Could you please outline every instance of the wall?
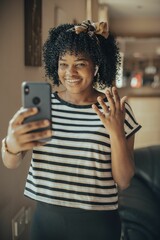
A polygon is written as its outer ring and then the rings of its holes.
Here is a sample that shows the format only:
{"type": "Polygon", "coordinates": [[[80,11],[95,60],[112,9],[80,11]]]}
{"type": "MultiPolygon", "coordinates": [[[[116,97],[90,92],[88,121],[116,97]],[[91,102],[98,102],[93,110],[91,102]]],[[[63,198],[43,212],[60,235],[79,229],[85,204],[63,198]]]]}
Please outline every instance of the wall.
{"type": "Polygon", "coordinates": [[[147,36],[147,35],[151,37],[154,36],[159,36],[159,25],[154,23],[160,22],[159,21],[159,17],[155,17],[151,19],[145,18],[144,17],[142,18],[140,17],[136,19],[134,18],[130,18],[129,21],[126,19],[118,18],[112,19],[111,28],[111,30],[115,33],[120,36],[147,36]]]}
{"type": "Polygon", "coordinates": [[[150,86],[143,86],[139,88],[124,87],[118,89],[120,96],[120,97],[127,96],[128,100],[127,99],[128,102],[131,106],[135,115],[137,122],[143,127],[136,133],[135,144],[135,148],[146,147],[146,146],[155,145],[160,145],[160,126],[159,122],[160,118],[160,87],[155,88],[150,86]]]}
{"type": "MultiPolygon", "coordinates": [[[[21,82],[25,80],[32,81],[44,81],[44,73],[42,67],[24,67],[24,11],[23,0],[0,0],[0,27],[1,31],[0,42],[0,51],[1,55],[0,60],[0,107],[1,111],[0,120],[0,141],[4,138],[7,132],[8,123],[12,116],[21,106],[21,82]]],[[[23,191],[28,169],[30,162],[31,153],[29,152],[23,161],[22,165],[16,170],[5,169],[0,158],[0,175],[1,179],[0,184],[0,240],[12,240],[11,224],[11,220],[20,209],[23,206],[30,206],[34,209],[34,203],[23,196],[23,191]]],[[[54,13],[55,6],[62,8],[64,10],[65,16],[64,22],[71,22],[75,19],[79,21],[85,20],[85,1],[71,0],[63,1],[65,0],[43,0],[42,27],[42,38],[44,42],[47,37],[49,28],[54,26],[55,22],[54,13]]],[[[27,234],[23,238],[23,240],[28,239],[27,234]]]]}
{"type": "Polygon", "coordinates": [[[129,102],[132,107],[132,108],[136,114],[135,113],[138,123],[143,126],[140,130],[136,135],[135,144],[135,148],[138,148],[153,145],[160,145],[160,123],[159,125],[160,117],[160,97],[129,97],[129,102]]]}

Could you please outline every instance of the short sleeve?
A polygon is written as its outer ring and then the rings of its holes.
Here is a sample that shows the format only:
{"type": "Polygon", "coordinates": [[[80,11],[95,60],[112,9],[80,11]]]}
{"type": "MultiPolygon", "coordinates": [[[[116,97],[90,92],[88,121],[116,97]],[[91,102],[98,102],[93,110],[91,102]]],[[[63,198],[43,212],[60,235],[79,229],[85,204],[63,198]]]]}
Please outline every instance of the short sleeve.
{"type": "Polygon", "coordinates": [[[125,103],[125,112],[126,110],[125,119],[124,126],[125,134],[126,138],[128,138],[137,132],[141,127],[142,126],[138,124],[135,117],[131,107],[128,103],[125,103]]]}

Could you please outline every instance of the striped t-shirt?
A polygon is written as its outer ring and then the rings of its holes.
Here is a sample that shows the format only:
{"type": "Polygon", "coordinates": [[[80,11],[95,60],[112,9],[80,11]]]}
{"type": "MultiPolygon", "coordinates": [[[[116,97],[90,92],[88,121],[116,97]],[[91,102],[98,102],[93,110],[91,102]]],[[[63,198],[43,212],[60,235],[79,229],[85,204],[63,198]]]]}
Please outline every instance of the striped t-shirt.
{"type": "MultiPolygon", "coordinates": [[[[113,210],[118,208],[118,195],[117,186],[113,178],[111,168],[111,150],[109,134],[107,132],[99,118],[90,105],[75,105],[60,99],[57,93],[52,93],[52,129],[53,133],[52,140],[43,146],[34,148],[32,156],[31,164],[28,175],[24,194],[29,197],[38,201],[63,206],[94,210],[113,210]]],[[[141,127],[136,121],[129,105],[126,102],[126,110],[124,127],[126,136],[128,137],[136,132],[141,127]]],[[[107,99],[105,99],[106,104],[108,104],[107,99]]],[[[98,107],[100,108],[100,106],[97,102],[98,107]]]]}

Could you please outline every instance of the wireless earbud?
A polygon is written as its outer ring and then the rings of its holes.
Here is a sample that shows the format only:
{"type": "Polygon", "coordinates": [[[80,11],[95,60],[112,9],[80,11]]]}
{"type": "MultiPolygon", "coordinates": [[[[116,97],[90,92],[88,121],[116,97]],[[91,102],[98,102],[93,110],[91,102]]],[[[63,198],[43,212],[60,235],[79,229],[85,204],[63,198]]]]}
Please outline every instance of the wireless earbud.
{"type": "Polygon", "coordinates": [[[96,64],[95,68],[95,72],[94,75],[95,77],[97,73],[99,69],[99,68],[96,64]]]}

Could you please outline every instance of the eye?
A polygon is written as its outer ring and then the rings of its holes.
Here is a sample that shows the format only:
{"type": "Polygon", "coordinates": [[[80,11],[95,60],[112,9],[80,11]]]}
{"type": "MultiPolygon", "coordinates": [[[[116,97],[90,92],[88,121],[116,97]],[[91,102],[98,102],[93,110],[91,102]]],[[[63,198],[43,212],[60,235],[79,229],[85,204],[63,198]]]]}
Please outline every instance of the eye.
{"type": "Polygon", "coordinates": [[[82,68],[86,66],[86,64],[84,63],[77,63],[76,66],[78,68],[82,68]]]}
{"type": "Polygon", "coordinates": [[[67,64],[62,62],[63,63],[59,63],[59,67],[63,69],[67,67],[67,64]]]}

